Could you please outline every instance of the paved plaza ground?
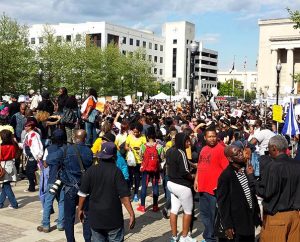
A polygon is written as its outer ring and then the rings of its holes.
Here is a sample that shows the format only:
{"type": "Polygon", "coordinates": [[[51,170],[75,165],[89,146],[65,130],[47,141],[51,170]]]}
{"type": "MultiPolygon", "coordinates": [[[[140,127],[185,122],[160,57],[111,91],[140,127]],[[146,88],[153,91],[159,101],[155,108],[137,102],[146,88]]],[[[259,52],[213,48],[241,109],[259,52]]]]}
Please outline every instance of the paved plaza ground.
{"type": "MultiPolygon", "coordinates": [[[[38,192],[32,193],[25,193],[24,191],[27,187],[27,181],[24,180],[17,183],[17,185],[13,187],[16,197],[20,205],[20,208],[16,210],[7,208],[8,205],[7,200],[4,208],[0,210],[0,226],[1,242],[62,242],[66,241],[64,232],[61,232],[55,229],[51,232],[47,234],[36,231],[36,228],[40,223],[42,216],[41,209],[41,204],[38,197],[38,192]]],[[[125,235],[125,241],[132,242],[164,242],[169,241],[170,235],[171,235],[170,230],[169,220],[164,219],[160,213],[155,213],[150,210],[143,214],[136,211],[137,203],[132,203],[136,214],[136,227],[132,230],[128,231],[128,215],[125,209],[124,211],[126,232],[125,235]]],[[[197,241],[202,241],[203,226],[199,219],[195,222],[193,236],[197,238],[197,241]]],[[[75,234],[76,242],[83,242],[84,240],[82,236],[82,228],[81,224],[77,222],[75,226],[75,234]]],[[[55,225],[54,221],[57,217],[57,203],[54,201],[56,213],[51,216],[51,226],[55,225]]],[[[152,197],[148,196],[146,202],[146,206],[152,206],[152,197]]],[[[182,224],[182,215],[180,215],[178,221],[178,228],[180,232],[182,224]]],[[[159,198],[160,206],[163,204],[164,200],[163,196],[159,198]]],[[[149,194],[151,188],[148,188],[149,194]]]]}

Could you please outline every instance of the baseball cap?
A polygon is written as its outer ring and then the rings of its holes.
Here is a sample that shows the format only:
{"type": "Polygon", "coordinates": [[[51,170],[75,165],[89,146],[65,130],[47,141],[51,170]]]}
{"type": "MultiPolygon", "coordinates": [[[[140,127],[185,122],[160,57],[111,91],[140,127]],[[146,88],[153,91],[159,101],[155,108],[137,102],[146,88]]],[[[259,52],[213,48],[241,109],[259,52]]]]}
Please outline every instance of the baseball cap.
{"type": "Polygon", "coordinates": [[[117,148],[115,144],[112,142],[106,142],[102,144],[100,153],[97,154],[97,157],[101,159],[109,159],[113,157],[114,156],[116,156],[117,152],[117,148]]]}
{"type": "Polygon", "coordinates": [[[108,142],[115,142],[115,137],[116,139],[115,135],[110,132],[106,132],[103,136],[99,137],[102,138],[104,140],[106,140],[108,142]]]}

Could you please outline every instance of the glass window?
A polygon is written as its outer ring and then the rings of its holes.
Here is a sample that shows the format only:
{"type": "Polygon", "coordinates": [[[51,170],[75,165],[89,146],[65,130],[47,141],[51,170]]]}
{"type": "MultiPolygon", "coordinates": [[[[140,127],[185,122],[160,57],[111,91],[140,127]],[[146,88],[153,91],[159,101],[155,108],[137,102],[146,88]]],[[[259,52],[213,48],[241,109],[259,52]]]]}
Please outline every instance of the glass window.
{"type": "Polygon", "coordinates": [[[154,74],[157,74],[157,68],[154,68],[154,74]]]}
{"type": "Polygon", "coordinates": [[[31,38],[31,42],[29,43],[34,44],[35,44],[35,38],[31,38]]]}
{"type": "Polygon", "coordinates": [[[158,46],[159,45],[155,44],[155,50],[158,50],[158,46]]]}
{"type": "Polygon", "coordinates": [[[122,54],[126,56],[126,51],[124,50],[122,50],[122,54]]]}
{"type": "Polygon", "coordinates": [[[125,44],[126,44],[126,37],[123,37],[122,43],[125,44]]]}
{"type": "Polygon", "coordinates": [[[71,35],[66,35],[66,41],[69,42],[71,41],[71,35]]]}
{"type": "Polygon", "coordinates": [[[154,61],[156,64],[158,59],[157,56],[154,56],[154,61]]]}
{"type": "Polygon", "coordinates": [[[146,48],[146,41],[143,41],[143,48],[146,48]]]}
{"type": "Polygon", "coordinates": [[[81,34],[76,34],[76,41],[81,41],[81,34]]]}
{"type": "Polygon", "coordinates": [[[149,61],[152,61],[152,55],[149,55],[148,58],[149,61]]]}
{"type": "Polygon", "coordinates": [[[134,39],[130,38],[130,45],[133,45],[133,40],[134,39]]]}
{"type": "Polygon", "coordinates": [[[153,43],[149,42],[149,49],[152,49],[152,44],[153,43]]]}
{"type": "Polygon", "coordinates": [[[140,40],[136,40],[136,46],[140,46],[140,40]]]}
{"type": "Polygon", "coordinates": [[[163,45],[160,45],[160,51],[163,51],[163,45]]]}
{"type": "Polygon", "coordinates": [[[39,44],[42,44],[43,42],[43,37],[39,37],[39,44]]]}
{"type": "Polygon", "coordinates": [[[62,37],[61,36],[57,36],[57,42],[61,42],[62,41],[62,37]]]}
{"type": "Polygon", "coordinates": [[[163,69],[160,69],[160,75],[163,75],[163,69]]]}
{"type": "Polygon", "coordinates": [[[177,44],[177,39],[173,39],[173,44],[177,44]]]}
{"type": "Polygon", "coordinates": [[[160,63],[163,63],[163,57],[160,57],[160,63]]]}

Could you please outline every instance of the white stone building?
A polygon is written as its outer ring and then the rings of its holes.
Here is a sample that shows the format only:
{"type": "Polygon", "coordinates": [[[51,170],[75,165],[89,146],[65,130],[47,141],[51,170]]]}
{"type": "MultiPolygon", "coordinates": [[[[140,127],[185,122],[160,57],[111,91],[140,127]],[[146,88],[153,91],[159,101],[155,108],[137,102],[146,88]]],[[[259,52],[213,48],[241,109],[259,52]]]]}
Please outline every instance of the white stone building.
{"type": "Polygon", "coordinates": [[[257,81],[257,72],[255,71],[239,71],[233,70],[230,74],[230,71],[218,71],[218,82],[224,83],[225,82],[228,80],[233,79],[237,80],[243,83],[242,84],[244,87],[245,85],[245,91],[256,91],[257,81]]]}
{"type": "MultiPolygon", "coordinates": [[[[158,81],[167,82],[175,82],[175,88],[176,92],[189,90],[190,64],[190,51],[188,47],[195,37],[195,24],[184,21],[178,22],[165,23],[162,28],[162,36],[155,35],[153,32],[133,29],[105,22],[89,22],[76,24],[62,23],[55,25],[48,25],[54,30],[57,41],[80,41],[88,36],[98,46],[102,48],[106,47],[111,42],[118,44],[121,52],[126,55],[131,53],[138,48],[145,48],[148,60],[152,61],[154,65],[152,72],[158,81]]],[[[199,54],[195,59],[195,70],[196,74],[195,87],[195,94],[201,91],[200,86],[202,86],[202,92],[209,90],[212,86],[216,86],[217,76],[217,66],[218,52],[203,48],[201,41],[199,44],[199,54]]],[[[28,40],[33,48],[43,43],[43,34],[45,25],[40,24],[30,26],[28,40]]]]}
{"type": "Polygon", "coordinates": [[[276,67],[277,63],[280,61],[282,68],[280,73],[279,96],[285,95],[286,88],[295,88],[295,94],[299,89],[299,85],[293,81],[293,75],[300,72],[300,30],[293,28],[294,23],[289,19],[271,19],[267,20],[258,20],[259,30],[259,46],[258,69],[258,75],[257,90],[266,97],[266,93],[276,95],[277,72],[276,67]]]}

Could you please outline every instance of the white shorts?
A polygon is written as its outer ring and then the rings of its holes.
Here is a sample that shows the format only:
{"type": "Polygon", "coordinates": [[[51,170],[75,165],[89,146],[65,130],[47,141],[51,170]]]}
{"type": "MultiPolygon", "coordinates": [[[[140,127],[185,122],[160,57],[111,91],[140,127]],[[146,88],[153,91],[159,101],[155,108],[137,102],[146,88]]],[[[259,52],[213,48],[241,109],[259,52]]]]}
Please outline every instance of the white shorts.
{"type": "Polygon", "coordinates": [[[167,185],[167,186],[171,194],[171,213],[175,214],[177,215],[181,205],[185,214],[190,215],[192,214],[193,204],[193,198],[191,189],[185,186],[174,183],[168,180],[167,185]]]}

